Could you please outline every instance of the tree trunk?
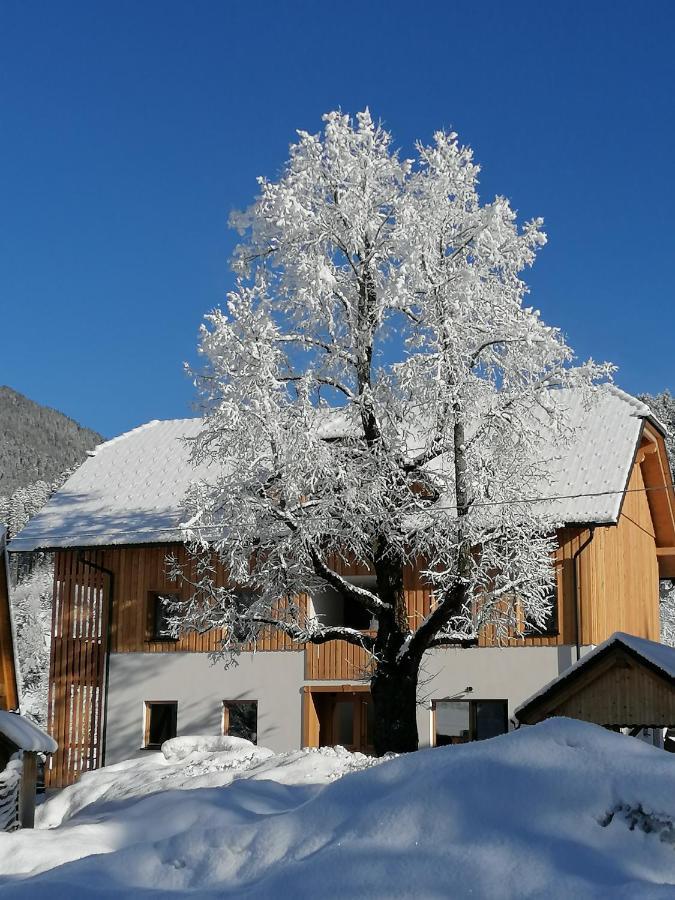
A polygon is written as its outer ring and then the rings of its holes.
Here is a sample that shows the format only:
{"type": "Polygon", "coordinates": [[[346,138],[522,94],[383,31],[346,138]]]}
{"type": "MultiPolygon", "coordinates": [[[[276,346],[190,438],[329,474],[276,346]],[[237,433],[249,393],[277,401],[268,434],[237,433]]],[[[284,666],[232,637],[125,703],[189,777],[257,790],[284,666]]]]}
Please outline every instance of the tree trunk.
{"type": "Polygon", "coordinates": [[[376,755],[380,756],[388,752],[401,753],[412,752],[418,750],[418,736],[416,716],[418,667],[411,663],[393,660],[388,663],[382,660],[378,665],[371,681],[371,693],[374,710],[374,747],[376,755]]]}

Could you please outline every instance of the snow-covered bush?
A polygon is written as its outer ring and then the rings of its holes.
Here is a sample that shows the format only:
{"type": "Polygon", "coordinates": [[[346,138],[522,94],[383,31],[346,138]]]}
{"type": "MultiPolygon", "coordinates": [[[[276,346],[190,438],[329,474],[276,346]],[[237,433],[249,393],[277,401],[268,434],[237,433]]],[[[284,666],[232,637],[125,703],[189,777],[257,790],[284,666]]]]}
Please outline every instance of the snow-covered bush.
{"type": "Polygon", "coordinates": [[[256,747],[252,742],[245,739],[232,736],[206,735],[199,736],[183,736],[170,739],[162,744],[161,751],[166,760],[172,762],[178,762],[195,753],[234,752],[250,751],[256,747]]]}
{"type": "Polygon", "coordinates": [[[47,705],[51,625],[51,610],[53,583],[53,560],[50,556],[42,559],[32,572],[20,580],[11,592],[12,609],[15,627],[18,662],[18,672],[21,686],[20,695],[21,712],[45,727],[47,723],[47,705]]]}

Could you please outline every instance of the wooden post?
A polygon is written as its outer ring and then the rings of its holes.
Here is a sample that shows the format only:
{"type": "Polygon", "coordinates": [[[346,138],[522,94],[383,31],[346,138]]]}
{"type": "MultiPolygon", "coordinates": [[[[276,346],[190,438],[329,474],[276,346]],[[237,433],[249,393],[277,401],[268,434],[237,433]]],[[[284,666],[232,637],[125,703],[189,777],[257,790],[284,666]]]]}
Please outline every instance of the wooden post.
{"type": "Polygon", "coordinates": [[[34,828],[37,774],[37,754],[33,751],[23,751],[22,759],[23,767],[19,797],[19,820],[22,828],[34,828]]]}

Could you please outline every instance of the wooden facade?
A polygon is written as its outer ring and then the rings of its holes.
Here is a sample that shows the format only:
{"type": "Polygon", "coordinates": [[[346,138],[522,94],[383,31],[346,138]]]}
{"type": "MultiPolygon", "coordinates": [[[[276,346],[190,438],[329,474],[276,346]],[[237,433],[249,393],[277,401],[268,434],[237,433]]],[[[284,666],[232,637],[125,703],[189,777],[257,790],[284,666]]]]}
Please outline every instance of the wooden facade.
{"type": "Polygon", "coordinates": [[[552,716],[565,716],[613,728],[662,728],[675,726],[675,679],[619,641],[613,641],[586,662],[582,662],[569,676],[562,678],[518,711],[517,716],[521,724],[534,724],[552,716]]]}
{"type": "Polygon", "coordinates": [[[91,565],[101,566],[102,552],[87,552],[88,565],[76,551],[56,553],[52,615],[52,637],[48,710],[48,729],[60,747],[52,758],[45,778],[48,786],[62,786],[73,782],[83,772],[102,765],[104,744],[103,723],[106,654],[109,644],[109,593],[105,574],[91,565]]]}
{"type": "Polygon", "coordinates": [[[18,694],[9,593],[9,575],[8,571],[4,529],[0,528],[0,710],[13,710],[18,708],[18,694]]]}

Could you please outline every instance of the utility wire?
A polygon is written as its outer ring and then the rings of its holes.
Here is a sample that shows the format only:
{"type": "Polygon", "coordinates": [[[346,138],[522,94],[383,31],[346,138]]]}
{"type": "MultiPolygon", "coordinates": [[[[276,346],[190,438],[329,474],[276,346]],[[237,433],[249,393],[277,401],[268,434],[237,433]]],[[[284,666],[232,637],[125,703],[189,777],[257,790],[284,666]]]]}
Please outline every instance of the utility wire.
{"type": "MultiPolygon", "coordinates": [[[[471,504],[470,509],[510,505],[514,507],[523,504],[530,504],[608,496],[624,495],[632,493],[647,493],[653,491],[666,491],[670,489],[668,485],[660,486],[601,491],[574,494],[534,497],[511,500],[482,501],[471,504]]],[[[114,528],[107,532],[95,531],[76,531],[77,537],[87,537],[108,534],[116,537],[131,536],[147,533],[152,534],[175,533],[183,530],[179,522],[174,525],[162,527],[149,526],[130,529],[121,529],[114,528]]],[[[196,532],[215,529],[220,530],[227,525],[214,523],[209,525],[204,525],[188,529],[196,532]]],[[[455,505],[429,506],[429,511],[456,511],[459,507],[455,505]]],[[[87,516],[88,519],[107,520],[107,516],[87,516]]],[[[41,514],[37,513],[35,519],[41,514]]],[[[30,521],[25,527],[29,527],[30,521]]]]}

